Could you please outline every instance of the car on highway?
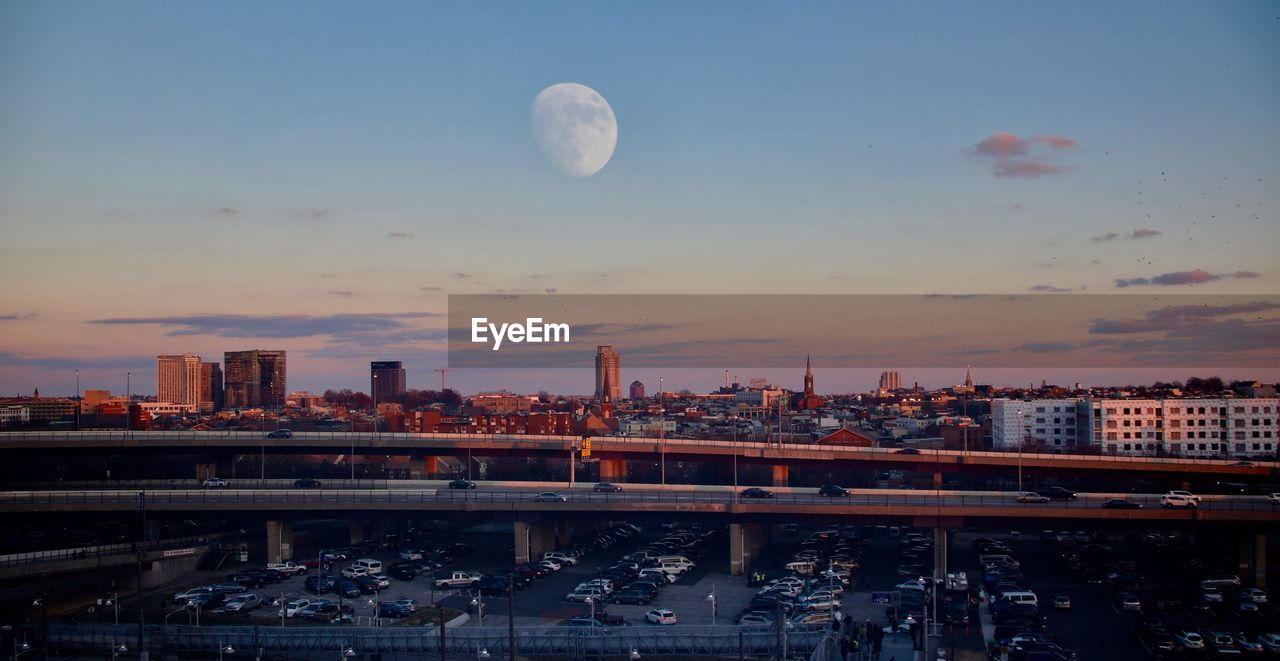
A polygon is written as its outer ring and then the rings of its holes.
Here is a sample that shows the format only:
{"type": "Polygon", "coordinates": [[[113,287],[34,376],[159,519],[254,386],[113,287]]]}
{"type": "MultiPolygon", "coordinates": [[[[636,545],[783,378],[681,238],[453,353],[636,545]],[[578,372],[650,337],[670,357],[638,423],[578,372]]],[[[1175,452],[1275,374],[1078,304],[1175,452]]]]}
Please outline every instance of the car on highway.
{"type": "Polygon", "coordinates": [[[1105,509],[1124,509],[1126,510],[1139,509],[1143,508],[1142,504],[1124,499],[1108,499],[1102,503],[1101,507],[1105,509]]]}
{"type": "Polygon", "coordinates": [[[596,484],[592,487],[594,492],[609,492],[614,493],[622,491],[622,486],[608,482],[601,482],[596,484]]]}
{"type": "Polygon", "coordinates": [[[301,478],[294,481],[293,486],[296,488],[317,488],[321,487],[321,482],[314,478],[301,478]]]}
{"type": "Polygon", "coordinates": [[[292,438],[292,431],[288,429],[278,429],[267,434],[267,438],[272,439],[288,439],[292,438]]]}
{"type": "Polygon", "coordinates": [[[453,489],[476,489],[477,487],[476,483],[465,479],[456,479],[448,482],[448,488],[453,489]]]}
{"type": "Polygon", "coordinates": [[[650,623],[660,625],[673,625],[677,623],[677,617],[675,613],[668,609],[654,609],[645,613],[645,620],[650,623]]]}
{"type": "Polygon", "coordinates": [[[223,478],[211,477],[206,479],[201,483],[204,488],[221,488],[229,486],[229,481],[223,478]]]}
{"type": "Polygon", "coordinates": [[[1168,492],[1161,497],[1161,506],[1167,508],[1179,508],[1196,509],[1200,504],[1202,498],[1187,491],[1173,490],[1168,492]]]}
{"type": "Polygon", "coordinates": [[[1049,497],[1033,492],[1021,492],[1016,495],[1016,500],[1018,503],[1029,504],[1042,504],[1047,503],[1050,501],[1049,497]]]}
{"type": "Polygon", "coordinates": [[[255,609],[261,605],[261,598],[252,592],[231,597],[224,606],[224,609],[229,612],[247,612],[255,609]]]}
{"type": "Polygon", "coordinates": [[[1273,492],[1268,496],[1269,502],[1273,505],[1280,505],[1280,492],[1273,492]]]}
{"type": "Polygon", "coordinates": [[[831,497],[848,497],[851,493],[846,489],[834,484],[824,484],[819,487],[817,493],[822,496],[831,497]]]}
{"type": "Polygon", "coordinates": [[[1048,487],[1050,488],[1039,489],[1035,492],[1054,500],[1074,501],[1077,497],[1077,493],[1059,486],[1048,487]]]}
{"type": "Polygon", "coordinates": [[[563,503],[568,501],[568,497],[555,492],[541,492],[534,497],[535,502],[546,503],[563,503]]]}
{"type": "Polygon", "coordinates": [[[742,490],[740,494],[742,498],[753,499],[770,499],[774,498],[774,494],[772,492],[762,488],[752,487],[742,490]]]}
{"type": "Polygon", "coordinates": [[[904,455],[919,455],[921,454],[920,450],[916,448],[903,448],[896,451],[895,454],[904,455]]]}

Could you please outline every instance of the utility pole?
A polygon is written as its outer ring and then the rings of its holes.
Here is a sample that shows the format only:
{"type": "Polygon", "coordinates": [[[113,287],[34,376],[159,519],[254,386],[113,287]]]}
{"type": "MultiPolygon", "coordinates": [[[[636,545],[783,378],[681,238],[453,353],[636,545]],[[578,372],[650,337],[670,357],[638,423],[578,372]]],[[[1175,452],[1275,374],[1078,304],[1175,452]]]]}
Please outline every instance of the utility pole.
{"type": "Polygon", "coordinates": [[[508,655],[509,661],[515,661],[516,657],[516,644],[514,614],[514,574],[508,574],[508,617],[509,621],[508,630],[509,639],[508,648],[508,655]]]}
{"type": "Polygon", "coordinates": [[[141,657],[138,657],[144,661],[147,657],[144,647],[145,594],[143,590],[143,580],[142,576],[143,566],[143,557],[146,539],[146,524],[145,491],[138,491],[138,504],[141,516],[141,533],[136,555],[137,563],[137,593],[139,612],[137,635],[137,648],[141,657]]]}

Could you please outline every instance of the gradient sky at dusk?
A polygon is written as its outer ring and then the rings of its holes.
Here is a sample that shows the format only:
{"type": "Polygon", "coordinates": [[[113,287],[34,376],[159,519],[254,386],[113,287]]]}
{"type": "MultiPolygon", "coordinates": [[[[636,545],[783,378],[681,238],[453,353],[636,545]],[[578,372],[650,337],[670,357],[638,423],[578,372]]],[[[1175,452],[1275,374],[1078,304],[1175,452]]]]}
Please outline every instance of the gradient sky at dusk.
{"type": "MultiPolygon", "coordinates": [[[[444,359],[441,317],[448,292],[718,293],[1171,292],[1272,293],[1280,282],[1280,11],[1274,2],[979,3],[680,3],[0,2],[0,375],[0,392],[70,393],[79,367],[83,386],[123,390],[123,371],[134,370],[136,391],[154,390],[154,354],[191,351],[219,360],[226,349],[289,349],[290,389],[366,386],[368,360],[403,359],[414,387],[430,387],[444,359]],[[589,85],[609,100],[618,119],[618,143],[611,162],[593,178],[570,178],[550,168],[529,131],[529,105],[539,90],[562,81],[589,85]]],[[[459,373],[450,380],[465,388],[588,391],[590,373],[459,373]]],[[[929,386],[962,380],[949,372],[919,377],[929,386]]],[[[687,388],[717,384],[722,375],[709,372],[687,388]]],[[[830,389],[870,388],[870,379],[830,389]]],[[[1219,372],[1276,379],[1275,373],[1219,372]]]]}

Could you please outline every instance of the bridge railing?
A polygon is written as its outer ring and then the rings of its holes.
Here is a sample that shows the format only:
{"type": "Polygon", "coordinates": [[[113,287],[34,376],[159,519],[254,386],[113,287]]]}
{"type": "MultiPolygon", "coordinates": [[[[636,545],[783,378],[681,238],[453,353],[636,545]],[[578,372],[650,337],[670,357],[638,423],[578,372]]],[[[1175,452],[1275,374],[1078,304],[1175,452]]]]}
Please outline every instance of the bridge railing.
{"type": "MultiPolygon", "coordinates": [[[[624,659],[633,649],[643,657],[685,655],[735,658],[739,655],[773,655],[782,644],[792,653],[807,653],[819,646],[826,635],[825,628],[789,628],[782,632],[772,627],[708,626],[679,625],[664,627],[629,626],[613,627],[540,627],[518,626],[512,631],[504,627],[466,627],[447,630],[443,646],[448,658],[476,658],[482,648],[497,657],[506,653],[513,641],[519,654],[575,658],[591,655],[620,655],[624,659]]],[[[358,655],[383,654],[439,654],[441,647],[439,627],[271,626],[145,626],[144,644],[150,652],[218,655],[218,650],[230,647],[239,654],[305,653],[314,658],[330,654],[340,656],[348,649],[358,655]]],[[[51,647],[102,653],[122,644],[134,648],[138,631],[135,625],[49,625],[51,647]]],[[[40,629],[33,627],[29,633],[37,637],[40,629]]]]}
{"type": "MultiPolygon", "coordinates": [[[[1021,508],[1030,516],[1045,510],[1101,510],[1108,500],[1123,499],[1144,509],[1162,508],[1160,494],[1080,494],[1073,500],[1052,500],[1048,502],[1018,502],[1015,492],[975,492],[932,490],[852,492],[843,497],[830,497],[812,493],[779,493],[770,498],[748,498],[728,490],[686,491],[630,490],[614,493],[564,490],[539,494],[534,490],[487,489],[465,490],[443,489],[284,489],[262,490],[243,489],[145,490],[146,506],[225,505],[235,504],[277,506],[334,504],[355,507],[376,504],[481,504],[540,505],[540,509],[572,511],[582,505],[691,504],[712,504],[743,512],[766,511],[769,505],[807,505],[833,508],[843,506],[942,508],[1021,508]]],[[[77,491],[0,491],[0,505],[63,505],[96,504],[137,505],[139,493],[113,490],[85,490],[77,491]]],[[[1278,512],[1277,505],[1267,496],[1204,496],[1200,508],[1220,511],[1278,512]]]]}
{"type": "MultiPolygon", "coordinates": [[[[0,568],[17,567],[131,554],[135,554],[140,549],[137,543],[118,543],[114,544],[48,550],[14,554],[0,555],[0,568]]],[[[209,538],[201,536],[189,536],[141,543],[141,550],[146,553],[202,546],[209,544],[209,538]]]]}

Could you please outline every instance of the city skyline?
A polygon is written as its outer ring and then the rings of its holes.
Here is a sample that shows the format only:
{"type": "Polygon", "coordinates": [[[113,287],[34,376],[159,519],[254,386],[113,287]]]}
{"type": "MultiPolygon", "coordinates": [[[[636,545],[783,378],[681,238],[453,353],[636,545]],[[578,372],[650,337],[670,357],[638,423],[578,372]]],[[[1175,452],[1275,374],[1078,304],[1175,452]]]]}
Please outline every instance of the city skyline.
{"type": "MultiPolygon", "coordinates": [[[[546,7],[403,6],[382,15],[330,3],[254,5],[9,4],[0,10],[0,71],[12,91],[0,105],[0,275],[40,285],[0,293],[0,391],[72,391],[71,369],[105,386],[128,369],[142,374],[158,354],[219,355],[229,347],[269,343],[294,354],[293,382],[309,387],[363,383],[363,363],[394,354],[427,385],[430,370],[445,366],[444,293],[576,292],[949,293],[1270,293],[1280,284],[1275,262],[1280,154],[1274,11],[1265,1],[1224,5],[1139,3],[1036,7],[996,2],[979,11],[942,3],[878,7],[737,5],[729,21],[714,6],[546,7]],[[530,127],[530,107],[540,90],[565,81],[591,86],[617,113],[617,146],[604,168],[590,177],[567,177],[548,164],[530,127]],[[579,237],[612,234],[604,249],[583,250],[579,237]],[[457,247],[485,245],[479,258],[457,247]]],[[[459,384],[537,387],[528,376],[459,372],[459,384]]],[[[545,386],[587,392],[578,375],[545,386]]]]}

